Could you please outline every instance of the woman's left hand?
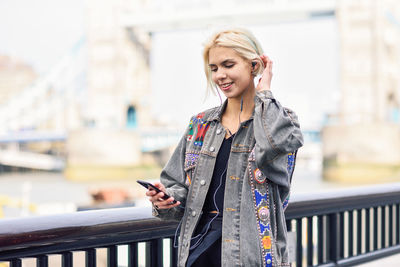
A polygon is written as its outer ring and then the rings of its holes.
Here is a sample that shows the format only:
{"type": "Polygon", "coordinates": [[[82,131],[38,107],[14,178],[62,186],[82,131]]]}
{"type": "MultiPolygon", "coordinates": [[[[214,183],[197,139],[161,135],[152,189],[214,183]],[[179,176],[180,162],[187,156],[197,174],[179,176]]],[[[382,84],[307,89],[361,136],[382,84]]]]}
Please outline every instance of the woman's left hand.
{"type": "Polygon", "coordinates": [[[272,66],[273,62],[269,59],[269,57],[264,54],[260,56],[264,64],[265,68],[260,79],[258,84],[255,91],[270,90],[271,81],[272,77],[272,66]]]}

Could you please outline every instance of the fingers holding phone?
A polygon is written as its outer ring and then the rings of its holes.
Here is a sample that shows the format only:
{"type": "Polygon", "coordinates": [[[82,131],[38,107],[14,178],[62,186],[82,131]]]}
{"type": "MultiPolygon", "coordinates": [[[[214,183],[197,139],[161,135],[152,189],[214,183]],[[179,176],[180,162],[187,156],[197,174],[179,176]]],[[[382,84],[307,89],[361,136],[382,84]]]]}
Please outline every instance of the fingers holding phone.
{"type": "Polygon", "coordinates": [[[146,192],[146,196],[148,196],[150,201],[151,202],[159,209],[167,209],[175,207],[180,205],[180,201],[175,201],[173,197],[168,196],[165,192],[165,188],[163,184],[155,181],[154,185],[147,186],[148,190],[146,192]]]}

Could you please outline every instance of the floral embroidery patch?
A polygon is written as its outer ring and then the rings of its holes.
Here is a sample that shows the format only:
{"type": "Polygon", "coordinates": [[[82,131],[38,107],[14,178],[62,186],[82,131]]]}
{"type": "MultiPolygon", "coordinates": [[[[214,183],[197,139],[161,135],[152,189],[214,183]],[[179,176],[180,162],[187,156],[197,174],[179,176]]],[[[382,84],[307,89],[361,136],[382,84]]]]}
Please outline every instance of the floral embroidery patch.
{"type": "Polygon", "coordinates": [[[189,129],[189,131],[187,135],[187,140],[188,142],[192,140],[193,139],[194,129],[193,125],[199,124],[203,124],[204,122],[203,118],[205,114],[203,111],[202,113],[200,113],[194,118],[192,118],[190,122],[188,127],[189,129]]]}
{"type": "Polygon", "coordinates": [[[209,123],[206,122],[198,124],[197,129],[197,131],[195,139],[194,145],[198,147],[202,147],[204,140],[205,135],[209,127],[209,123]]]}

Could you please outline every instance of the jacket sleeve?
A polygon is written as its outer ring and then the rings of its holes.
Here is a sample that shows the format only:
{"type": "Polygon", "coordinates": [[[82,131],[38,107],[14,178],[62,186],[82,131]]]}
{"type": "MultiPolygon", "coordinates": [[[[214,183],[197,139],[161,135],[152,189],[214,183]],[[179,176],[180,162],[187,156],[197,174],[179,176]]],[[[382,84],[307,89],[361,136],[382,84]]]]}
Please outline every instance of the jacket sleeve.
{"type": "Polygon", "coordinates": [[[270,90],[256,92],[255,101],[254,128],[254,133],[256,141],[255,152],[257,166],[267,177],[271,181],[277,184],[288,188],[290,185],[291,174],[287,168],[288,162],[288,155],[297,151],[303,144],[303,138],[298,120],[296,114],[292,111],[286,108],[282,107],[280,103],[274,98],[270,90]]]}
{"type": "Polygon", "coordinates": [[[153,216],[158,217],[162,219],[169,220],[175,220],[179,221],[183,215],[186,201],[186,197],[188,192],[188,187],[185,183],[186,175],[184,168],[185,155],[186,147],[186,141],[188,130],[188,128],[179,143],[165,167],[163,169],[160,176],[160,182],[164,185],[166,189],[166,193],[174,197],[174,199],[182,203],[177,207],[169,209],[157,209],[153,204],[153,216]]]}

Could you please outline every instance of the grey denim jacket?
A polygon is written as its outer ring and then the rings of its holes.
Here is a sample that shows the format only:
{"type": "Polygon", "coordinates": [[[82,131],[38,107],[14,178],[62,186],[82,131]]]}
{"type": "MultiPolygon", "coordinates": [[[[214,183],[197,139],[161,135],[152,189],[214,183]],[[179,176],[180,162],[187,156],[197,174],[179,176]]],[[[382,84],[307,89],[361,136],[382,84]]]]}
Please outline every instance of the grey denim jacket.
{"type": "MultiPolygon", "coordinates": [[[[287,205],[297,150],[303,145],[303,139],[297,117],[291,110],[283,107],[273,96],[271,90],[257,92],[255,98],[255,108],[252,116],[249,120],[242,122],[233,140],[227,169],[222,228],[222,266],[290,266],[286,244],[287,234],[284,211],[287,205]]],[[[212,176],[218,152],[225,136],[225,130],[221,123],[221,118],[226,102],[222,106],[210,109],[193,117],[185,133],[169,161],[161,173],[160,181],[165,185],[167,193],[183,203],[177,208],[159,210],[153,207],[153,215],[162,219],[182,221],[178,241],[178,266],[185,266],[188,257],[191,238],[200,217],[212,176]]]]}

